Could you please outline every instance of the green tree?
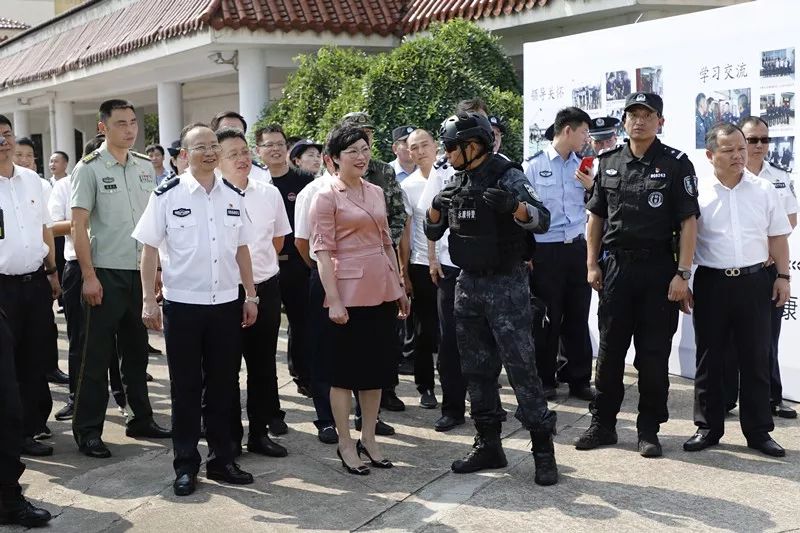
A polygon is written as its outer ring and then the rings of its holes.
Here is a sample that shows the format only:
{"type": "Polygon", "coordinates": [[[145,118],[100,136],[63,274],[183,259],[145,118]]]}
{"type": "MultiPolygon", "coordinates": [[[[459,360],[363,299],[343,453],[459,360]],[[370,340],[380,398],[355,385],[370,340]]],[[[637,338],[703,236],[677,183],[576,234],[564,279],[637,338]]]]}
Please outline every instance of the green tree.
{"type": "MultiPolygon", "coordinates": [[[[144,118],[144,145],[147,146],[151,144],[155,144],[159,139],[159,122],[157,113],[145,113],[144,118]]],[[[169,144],[173,141],[170,140],[161,140],[162,144],[165,143],[169,144]]]]}

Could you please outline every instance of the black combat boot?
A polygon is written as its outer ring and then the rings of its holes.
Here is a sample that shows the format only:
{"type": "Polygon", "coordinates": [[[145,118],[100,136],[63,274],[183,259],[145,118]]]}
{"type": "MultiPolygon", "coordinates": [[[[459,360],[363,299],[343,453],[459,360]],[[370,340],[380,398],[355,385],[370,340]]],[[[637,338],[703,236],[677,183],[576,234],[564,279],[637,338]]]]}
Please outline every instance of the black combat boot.
{"type": "Polygon", "coordinates": [[[451,466],[452,471],[456,473],[470,473],[486,469],[502,468],[507,466],[507,460],[501,445],[500,433],[501,425],[498,421],[498,423],[476,423],[477,434],[474,441],[473,447],[469,454],[463,459],[454,461],[451,466]]]}
{"type": "Polygon", "coordinates": [[[531,432],[532,444],[532,451],[535,463],[535,483],[544,486],[557,484],[558,478],[558,471],[554,453],[553,438],[552,432],[546,431],[544,432],[531,432]]]}

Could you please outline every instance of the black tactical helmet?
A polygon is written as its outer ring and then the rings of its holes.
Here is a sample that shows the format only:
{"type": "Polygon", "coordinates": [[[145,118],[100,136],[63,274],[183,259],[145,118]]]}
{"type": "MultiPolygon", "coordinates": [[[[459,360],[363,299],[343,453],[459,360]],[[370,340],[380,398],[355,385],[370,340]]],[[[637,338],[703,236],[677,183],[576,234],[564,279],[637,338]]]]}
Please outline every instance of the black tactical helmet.
{"type": "Polygon", "coordinates": [[[459,115],[454,115],[446,119],[442,124],[439,133],[441,141],[444,143],[446,149],[471,140],[476,140],[481,142],[487,147],[492,147],[494,142],[494,133],[491,124],[487,118],[481,114],[470,112],[459,115]]]}

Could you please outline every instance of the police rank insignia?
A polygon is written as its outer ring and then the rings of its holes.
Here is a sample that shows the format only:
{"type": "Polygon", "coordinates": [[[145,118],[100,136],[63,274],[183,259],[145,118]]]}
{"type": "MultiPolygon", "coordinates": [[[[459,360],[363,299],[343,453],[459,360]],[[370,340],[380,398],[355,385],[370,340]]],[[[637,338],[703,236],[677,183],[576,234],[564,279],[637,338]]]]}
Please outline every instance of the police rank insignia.
{"type": "Polygon", "coordinates": [[[185,217],[191,214],[191,209],[187,208],[180,208],[172,211],[172,214],[178,217],[185,217]]]}
{"type": "Polygon", "coordinates": [[[541,202],[542,201],[536,191],[530,184],[526,183],[523,186],[533,199],[539,202],[541,202]]]}
{"type": "Polygon", "coordinates": [[[548,170],[543,170],[539,172],[539,175],[543,177],[548,177],[552,176],[552,171],[548,170]]]}
{"type": "Polygon", "coordinates": [[[663,203],[664,198],[662,193],[657,191],[649,193],[648,199],[648,203],[652,208],[656,208],[660,207],[663,203]]]}
{"type": "Polygon", "coordinates": [[[699,196],[698,195],[697,180],[697,176],[687,176],[683,178],[683,183],[686,193],[693,197],[699,196]]]}
{"type": "Polygon", "coordinates": [[[618,172],[616,169],[610,168],[612,169],[608,169],[605,171],[606,175],[611,176],[615,176],[619,173],[618,172]]]}

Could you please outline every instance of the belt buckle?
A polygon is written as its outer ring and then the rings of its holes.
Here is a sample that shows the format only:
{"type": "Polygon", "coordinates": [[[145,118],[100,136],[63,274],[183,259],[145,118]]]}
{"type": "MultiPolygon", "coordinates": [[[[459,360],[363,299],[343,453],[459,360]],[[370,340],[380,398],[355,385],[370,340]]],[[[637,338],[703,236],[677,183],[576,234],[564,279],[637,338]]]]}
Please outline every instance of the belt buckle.
{"type": "Polygon", "coordinates": [[[574,242],[575,240],[575,238],[570,238],[572,239],[566,239],[564,242],[564,244],[570,244],[574,242]]]}
{"type": "Polygon", "coordinates": [[[727,268],[724,270],[724,274],[728,277],[737,277],[741,275],[741,270],[738,268],[727,268]]]}
{"type": "Polygon", "coordinates": [[[22,276],[22,280],[20,280],[24,283],[30,282],[33,278],[33,274],[26,274],[22,276]]]}

